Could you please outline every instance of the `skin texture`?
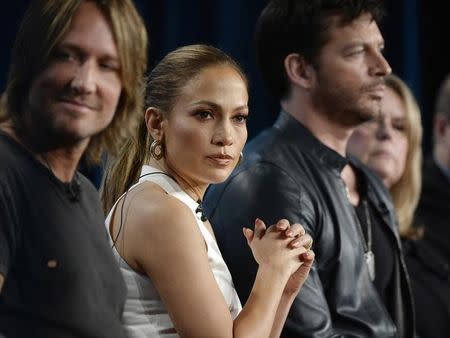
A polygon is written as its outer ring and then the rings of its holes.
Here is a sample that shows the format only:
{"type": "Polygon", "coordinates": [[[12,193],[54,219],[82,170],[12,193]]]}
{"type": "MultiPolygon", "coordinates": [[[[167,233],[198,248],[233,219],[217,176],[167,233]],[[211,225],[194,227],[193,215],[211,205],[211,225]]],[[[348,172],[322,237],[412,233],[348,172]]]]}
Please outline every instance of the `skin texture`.
{"type": "Polygon", "coordinates": [[[377,173],[383,181],[387,188],[391,188],[402,176],[405,168],[406,158],[408,150],[408,143],[406,133],[406,109],[400,97],[391,89],[387,89],[381,103],[381,112],[376,118],[363,124],[354,131],[348,143],[348,151],[357,157],[377,173]]]}
{"type": "Polygon", "coordinates": [[[385,75],[389,66],[383,56],[384,41],[377,25],[368,15],[363,15],[347,26],[337,28],[330,31],[329,42],[323,49],[320,55],[315,86],[312,91],[313,101],[316,107],[332,120],[344,126],[355,126],[374,117],[379,112],[381,99],[384,87],[381,75],[385,75]]]}
{"type": "MultiPolygon", "coordinates": [[[[248,116],[248,96],[245,84],[238,73],[228,67],[212,67],[204,70],[201,74],[190,81],[185,87],[182,94],[177,101],[169,117],[162,122],[161,130],[167,150],[166,155],[167,161],[178,174],[189,180],[191,185],[199,187],[202,192],[207,184],[222,182],[229,176],[236,165],[241,151],[247,139],[246,121],[248,116]],[[219,156],[229,156],[229,159],[223,158],[221,164],[219,156]]],[[[154,137],[162,137],[159,133],[154,137]]]]}
{"type": "Polygon", "coordinates": [[[445,114],[437,114],[434,119],[434,127],[433,125],[434,133],[434,147],[433,149],[434,157],[439,164],[450,171],[450,122],[445,114]]]}
{"type": "Polygon", "coordinates": [[[282,108],[310,129],[313,134],[326,145],[344,156],[346,152],[346,144],[353,128],[377,115],[380,109],[380,103],[385,88],[383,84],[384,76],[392,72],[382,53],[384,42],[377,25],[368,14],[363,14],[347,25],[340,25],[338,18],[334,17],[328,30],[328,39],[318,56],[317,65],[308,64],[299,54],[289,54],[285,60],[285,68],[291,83],[290,97],[281,101],[282,108]]]}
{"type": "MultiPolygon", "coordinates": [[[[118,239],[116,247],[120,254],[134,270],[145,274],[152,280],[170,315],[178,334],[182,337],[256,337],[279,336],[290,305],[307,276],[314,257],[310,250],[312,239],[299,224],[291,224],[286,220],[281,220],[267,229],[261,220],[255,220],[254,230],[245,228],[243,232],[259,266],[252,294],[239,315],[234,321],[209,265],[205,243],[194,217],[186,205],[151,182],[147,182],[130,191],[125,202],[126,219],[122,231],[118,233],[118,225],[121,221],[119,211],[114,214],[110,230],[112,237],[118,239]]],[[[248,94],[245,82],[235,70],[228,66],[211,66],[204,69],[185,85],[170,112],[162,112],[152,106],[146,110],[146,121],[148,129],[154,139],[164,140],[166,157],[160,160],[152,159],[149,164],[173,175],[183,189],[195,200],[202,197],[209,184],[224,181],[236,165],[247,136],[246,122],[248,94]],[[217,156],[212,159],[211,155],[226,154],[230,157],[217,156]]],[[[210,223],[206,221],[204,225],[213,234],[210,223]]],[[[122,207],[122,199],[117,205],[116,210],[122,207]]]]}
{"type": "MultiPolygon", "coordinates": [[[[288,112],[311,131],[321,142],[341,155],[345,157],[348,140],[353,131],[358,125],[375,117],[379,114],[381,107],[381,100],[385,92],[384,77],[392,71],[382,53],[384,46],[384,40],[376,23],[369,14],[364,13],[348,24],[342,25],[338,17],[331,17],[327,35],[327,41],[318,55],[317,63],[313,65],[307,62],[298,54],[292,53],[285,58],[285,69],[291,83],[291,89],[289,97],[281,101],[282,108],[288,112]]],[[[359,204],[359,195],[356,183],[356,177],[352,168],[348,164],[340,174],[348,190],[349,201],[354,205],[359,204]]]]}
{"type": "Polygon", "coordinates": [[[84,2],[73,17],[73,21],[68,33],[56,47],[51,55],[48,63],[33,81],[28,97],[28,110],[31,124],[40,123],[39,125],[46,126],[47,137],[52,144],[71,146],[79,144],[86,144],[92,136],[104,129],[112,120],[117,106],[122,87],[119,74],[120,68],[117,51],[113,35],[108,22],[102,13],[93,2],[84,2]]]}

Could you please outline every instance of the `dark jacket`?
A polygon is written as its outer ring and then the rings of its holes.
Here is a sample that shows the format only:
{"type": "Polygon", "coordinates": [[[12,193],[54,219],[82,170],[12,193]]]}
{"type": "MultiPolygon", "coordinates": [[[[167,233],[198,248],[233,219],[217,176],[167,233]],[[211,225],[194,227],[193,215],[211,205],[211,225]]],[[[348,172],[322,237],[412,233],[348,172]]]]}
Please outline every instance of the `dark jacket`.
{"type": "Polygon", "coordinates": [[[316,256],[315,264],[305,284],[294,302],[281,337],[413,337],[413,315],[408,280],[402,255],[392,202],[387,191],[376,177],[354,160],[351,164],[365,175],[368,183],[367,197],[387,228],[395,246],[394,283],[393,287],[394,315],[392,319],[380,298],[370,278],[363,256],[363,245],[359,235],[353,206],[349,203],[340,172],[349,161],[318,141],[306,128],[287,113],[282,112],[273,127],[263,132],[248,144],[243,161],[224,184],[211,187],[207,194],[206,206],[223,256],[232,274],[235,286],[243,302],[248,298],[256,273],[257,267],[242,232],[242,226],[253,227],[254,218],[259,217],[268,224],[272,224],[281,218],[285,218],[292,222],[300,222],[313,237],[316,256]]]}
{"type": "Polygon", "coordinates": [[[422,192],[417,212],[418,216],[416,223],[424,227],[424,238],[417,241],[406,241],[405,246],[405,257],[408,269],[410,273],[417,317],[417,333],[422,338],[429,338],[448,337],[450,333],[450,181],[433,160],[429,159],[425,164],[423,174],[422,192]]]}

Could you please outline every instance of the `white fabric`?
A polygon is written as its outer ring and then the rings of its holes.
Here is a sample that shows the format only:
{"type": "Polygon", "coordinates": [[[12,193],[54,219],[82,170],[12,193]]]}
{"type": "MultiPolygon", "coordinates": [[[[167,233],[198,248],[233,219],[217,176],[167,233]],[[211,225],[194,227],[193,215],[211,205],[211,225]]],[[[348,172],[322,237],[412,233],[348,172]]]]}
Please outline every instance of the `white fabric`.
{"type": "MultiPolygon", "coordinates": [[[[169,338],[178,337],[163,303],[150,279],[146,276],[136,272],[125,262],[114,247],[113,252],[119,265],[127,286],[127,297],[123,317],[124,326],[127,336],[131,338],[160,337],[169,338]]],[[[195,212],[199,204],[185,193],[175,181],[165,174],[146,174],[161,172],[151,166],[143,165],[139,181],[130,190],[146,181],[150,181],[157,184],[169,194],[177,198],[190,208],[204,238],[207,248],[209,264],[234,320],[242,308],[232,281],[231,275],[224,261],[214,238],[204,225],[199,216],[195,212]]],[[[117,201],[106,219],[105,224],[108,229],[113,212],[116,207],[117,201]]]]}

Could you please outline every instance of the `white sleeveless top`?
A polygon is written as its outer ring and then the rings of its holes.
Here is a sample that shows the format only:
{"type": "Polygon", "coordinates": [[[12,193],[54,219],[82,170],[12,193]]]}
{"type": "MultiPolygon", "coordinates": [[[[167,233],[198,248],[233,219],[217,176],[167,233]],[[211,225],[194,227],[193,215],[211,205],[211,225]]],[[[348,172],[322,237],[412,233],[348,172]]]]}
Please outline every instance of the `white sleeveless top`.
{"type": "MultiPolygon", "coordinates": [[[[121,257],[114,247],[113,252],[118,263],[127,286],[127,296],[123,316],[123,323],[127,337],[133,338],[156,337],[162,337],[167,338],[178,337],[165,307],[152,282],[148,277],[133,270],[121,257]]],[[[130,188],[130,190],[146,181],[150,181],[158,185],[169,194],[177,198],[188,206],[196,220],[199,228],[207,246],[208,261],[215,278],[228,306],[233,319],[238,315],[242,307],[234,287],[230,273],[224,261],[214,238],[205,226],[195,211],[199,205],[188,194],[184,192],[176,182],[168,176],[163,174],[152,174],[162,172],[148,165],[144,165],[141,172],[139,182],[130,188]]],[[[106,219],[105,224],[109,231],[110,220],[117,203],[117,201],[106,219]]]]}

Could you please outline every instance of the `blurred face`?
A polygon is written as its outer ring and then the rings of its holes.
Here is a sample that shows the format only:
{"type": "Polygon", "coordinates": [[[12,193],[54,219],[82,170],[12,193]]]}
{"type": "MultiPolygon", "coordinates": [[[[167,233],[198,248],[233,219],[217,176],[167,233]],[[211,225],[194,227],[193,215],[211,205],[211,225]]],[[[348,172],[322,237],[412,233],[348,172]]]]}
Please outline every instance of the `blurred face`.
{"type": "Polygon", "coordinates": [[[382,54],[384,42],[378,27],[369,14],[363,14],[349,24],[343,26],[338,23],[337,18],[333,18],[327,34],[328,39],[320,53],[316,73],[317,80],[311,94],[313,102],[318,112],[324,114],[333,121],[348,127],[355,126],[374,117],[379,112],[381,99],[383,97],[385,88],[383,82],[384,76],[390,73],[391,69],[382,54]]]}
{"type": "Polygon", "coordinates": [[[440,114],[436,114],[434,118],[434,147],[433,151],[434,159],[442,166],[450,171],[450,122],[446,115],[440,114]]]}
{"type": "Polygon", "coordinates": [[[218,183],[224,181],[230,174],[238,162],[240,153],[247,139],[248,96],[246,84],[236,70],[228,66],[212,66],[203,70],[184,87],[174,107],[163,124],[163,130],[166,152],[166,160],[175,171],[184,178],[198,184],[218,183]]]}
{"type": "Polygon", "coordinates": [[[391,89],[387,89],[385,95],[381,101],[381,112],[379,116],[373,120],[367,122],[355,129],[348,143],[348,152],[354,155],[376,172],[380,177],[385,185],[389,188],[400,180],[404,172],[408,148],[407,131],[406,109],[404,104],[400,97],[391,89]]]}
{"type": "Polygon", "coordinates": [[[82,3],[73,18],[69,31],[55,48],[50,56],[47,64],[34,80],[30,89],[27,106],[31,120],[31,125],[47,128],[44,135],[56,143],[70,145],[88,141],[90,137],[105,129],[113,118],[119,99],[122,87],[120,75],[120,65],[115,40],[108,21],[102,13],[93,2],[86,1],[82,3]]]}

